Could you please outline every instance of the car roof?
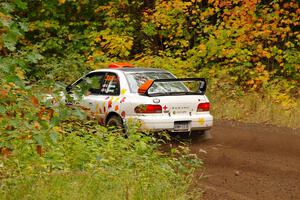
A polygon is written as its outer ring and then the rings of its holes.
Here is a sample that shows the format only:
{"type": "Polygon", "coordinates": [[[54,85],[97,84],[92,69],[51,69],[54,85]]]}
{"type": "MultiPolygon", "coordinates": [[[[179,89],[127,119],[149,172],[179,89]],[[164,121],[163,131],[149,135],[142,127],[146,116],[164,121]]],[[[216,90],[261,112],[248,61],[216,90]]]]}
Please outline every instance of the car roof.
{"type": "Polygon", "coordinates": [[[132,67],[129,67],[125,68],[119,68],[115,70],[119,70],[125,72],[149,72],[147,71],[153,72],[151,71],[158,72],[165,72],[167,71],[162,69],[156,68],[148,68],[132,67]]]}
{"type": "Polygon", "coordinates": [[[168,71],[162,69],[156,68],[151,68],[135,67],[126,67],[122,68],[113,68],[115,69],[106,68],[93,71],[93,72],[102,71],[114,71],[131,72],[167,72],[168,74],[168,71]]]}

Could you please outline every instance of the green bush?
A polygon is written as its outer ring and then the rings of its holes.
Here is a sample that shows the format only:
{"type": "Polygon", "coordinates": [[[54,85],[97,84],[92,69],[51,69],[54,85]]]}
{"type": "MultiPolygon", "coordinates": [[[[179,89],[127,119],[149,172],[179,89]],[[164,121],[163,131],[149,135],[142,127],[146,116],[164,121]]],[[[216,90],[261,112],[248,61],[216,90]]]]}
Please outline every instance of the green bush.
{"type": "Polygon", "coordinates": [[[173,150],[168,153],[164,153],[158,150],[159,145],[157,139],[149,135],[138,133],[133,127],[127,139],[109,131],[93,122],[84,122],[74,121],[72,122],[64,122],[61,128],[56,128],[59,133],[54,143],[44,144],[43,149],[42,156],[36,152],[36,144],[19,143],[8,157],[0,161],[1,186],[0,199],[7,199],[110,199],[186,199],[190,197],[188,191],[192,178],[192,172],[201,165],[201,161],[194,155],[190,154],[186,151],[173,150]]]}

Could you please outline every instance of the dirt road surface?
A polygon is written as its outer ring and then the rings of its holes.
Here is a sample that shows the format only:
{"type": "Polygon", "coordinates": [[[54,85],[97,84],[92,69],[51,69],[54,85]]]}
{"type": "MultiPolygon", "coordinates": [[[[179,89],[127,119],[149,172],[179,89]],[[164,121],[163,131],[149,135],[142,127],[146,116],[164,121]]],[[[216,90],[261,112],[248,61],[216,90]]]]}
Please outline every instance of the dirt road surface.
{"type": "Polygon", "coordinates": [[[194,187],[201,187],[204,191],[202,199],[207,200],[300,200],[300,129],[294,130],[290,129],[259,125],[252,125],[226,121],[217,121],[212,131],[214,139],[207,141],[195,141],[190,144],[193,153],[197,153],[204,161],[204,169],[196,173],[195,182],[194,187]]]}

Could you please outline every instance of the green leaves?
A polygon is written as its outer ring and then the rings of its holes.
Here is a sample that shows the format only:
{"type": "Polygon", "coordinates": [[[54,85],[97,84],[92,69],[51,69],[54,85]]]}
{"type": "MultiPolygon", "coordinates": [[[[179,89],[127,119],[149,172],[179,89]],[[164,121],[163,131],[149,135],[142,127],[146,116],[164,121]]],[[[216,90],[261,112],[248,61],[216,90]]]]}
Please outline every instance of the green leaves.
{"type": "Polygon", "coordinates": [[[23,10],[27,9],[27,2],[26,2],[22,0],[15,0],[15,3],[17,7],[23,10]]]}
{"type": "Polygon", "coordinates": [[[15,25],[17,24],[11,24],[9,28],[9,31],[6,33],[2,35],[2,39],[4,43],[4,48],[5,46],[8,50],[13,51],[16,49],[15,47],[17,43],[20,36],[22,35],[19,30],[17,26],[15,25]]]}
{"type": "Polygon", "coordinates": [[[27,60],[32,63],[37,63],[38,61],[43,59],[44,57],[40,54],[37,52],[33,52],[35,51],[31,52],[27,54],[27,60]]]}

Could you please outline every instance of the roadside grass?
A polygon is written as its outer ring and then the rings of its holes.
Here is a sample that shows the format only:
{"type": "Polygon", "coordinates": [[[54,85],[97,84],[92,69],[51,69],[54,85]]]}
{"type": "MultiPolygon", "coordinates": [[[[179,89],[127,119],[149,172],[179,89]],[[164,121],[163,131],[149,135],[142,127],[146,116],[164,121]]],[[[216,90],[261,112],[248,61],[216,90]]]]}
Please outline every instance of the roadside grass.
{"type": "Polygon", "coordinates": [[[36,151],[35,144],[25,143],[22,141],[16,145],[10,156],[4,159],[0,160],[0,199],[6,199],[10,200],[21,199],[109,199],[125,199],[147,199],[151,200],[158,199],[194,199],[199,193],[199,191],[191,191],[190,187],[193,177],[193,172],[201,166],[201,160],[194,155],[189,153],[187,149],[173,149],[169,152],[164,153],[158,150],[160,139],[147,135],[138,133],[136,128],[132,128],[128,138],[122,137],[92,122],[87,123],[67,122],[57,131],[62,135],[59,135],[55,143],[44,144],[42,157],[36,151]]]}
{"type": "Polygon", "coordinates": [[[1,199],[22,199],[26,200],[37,199],[43,200],[50,199],[110,199],[114,200],[139,199],[147,199],[151,200],[162,199],[187,199],[188,197],[186,184],[177,182],[172,183],[170,180],[155,176],[149,177],[138,177],[139,170],[129,172],[125,172],[113,174],[106,174],[102,172],[76,172],[52,174],[48,174],[37,177],[26,177],[23,179],[6,185],[2,190],[5,189],[5,192],[0,195],[1,199]]]}
{"type": "Polygon", "coordinates": [[[265,95],[263,97],[261,94],[252,92],[248,93],[238,96],[226,96],[223,92],[221,93],[216,92],[208,94],[212,105],[212,112],[213,116],[217,119],[227,119],[241,121],[251,123],[261,123],[268,124],[285,127],[296,128],[300,128],[300,99],[294,101],[292,106],[288,106],[284,105],[280,102],[275,102],[273,98],[265,95]]]}

